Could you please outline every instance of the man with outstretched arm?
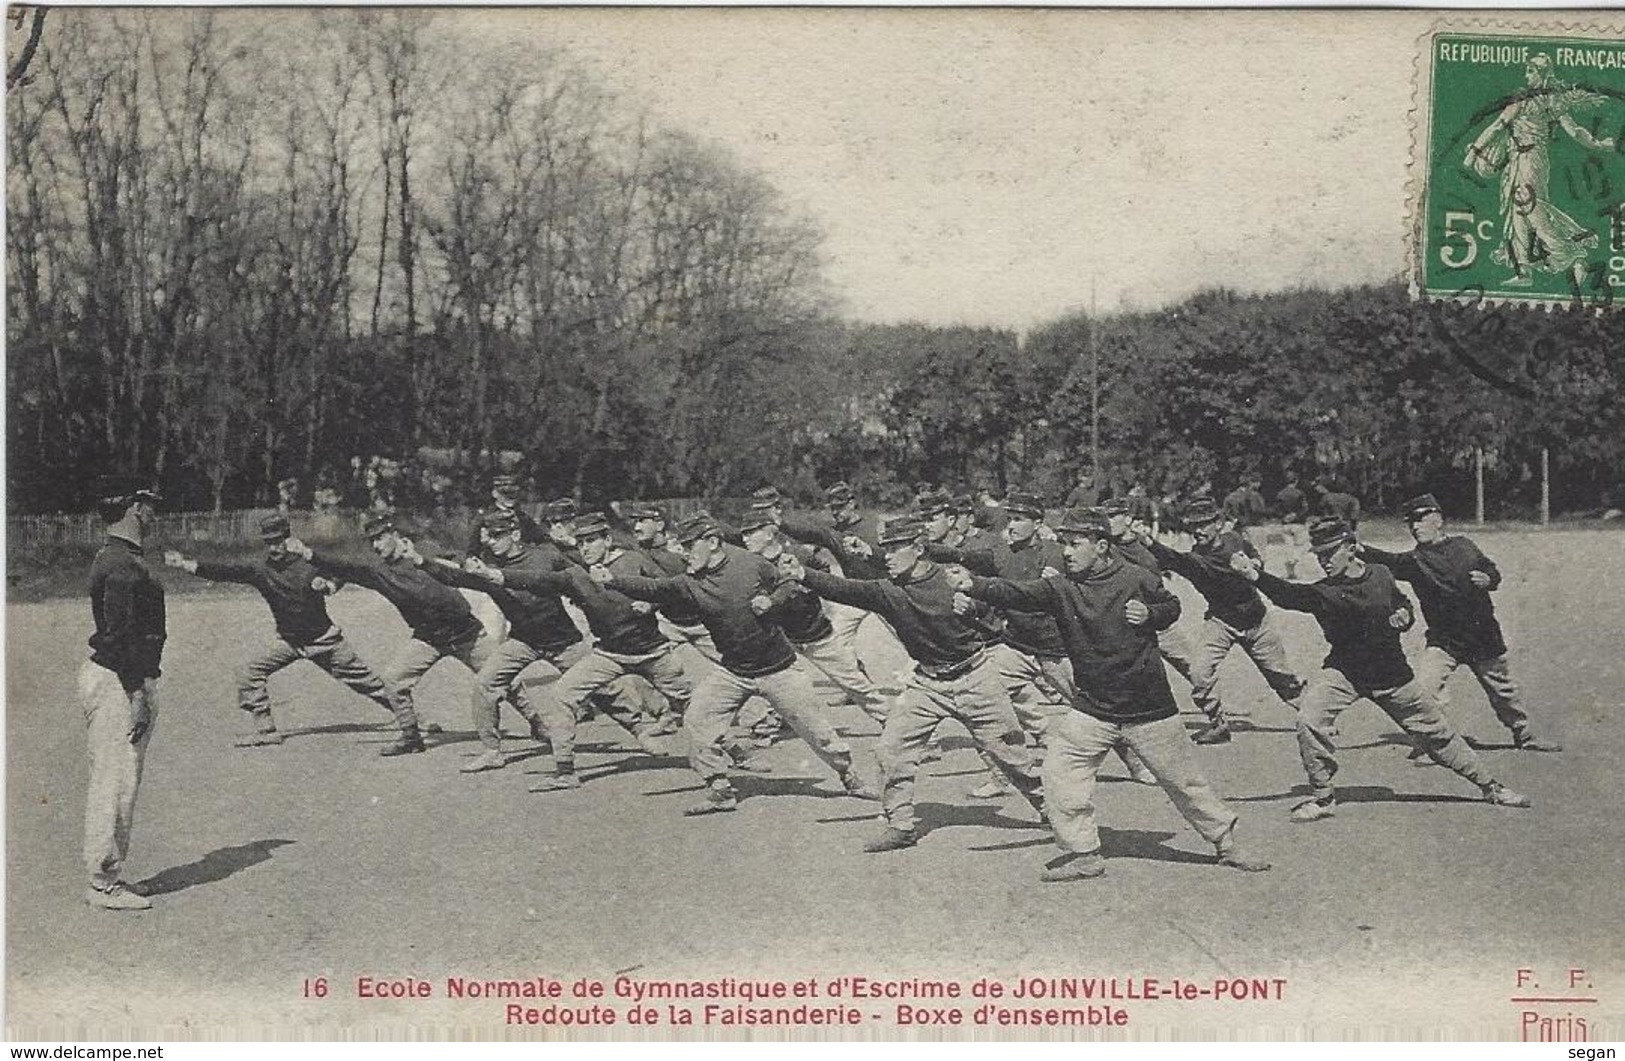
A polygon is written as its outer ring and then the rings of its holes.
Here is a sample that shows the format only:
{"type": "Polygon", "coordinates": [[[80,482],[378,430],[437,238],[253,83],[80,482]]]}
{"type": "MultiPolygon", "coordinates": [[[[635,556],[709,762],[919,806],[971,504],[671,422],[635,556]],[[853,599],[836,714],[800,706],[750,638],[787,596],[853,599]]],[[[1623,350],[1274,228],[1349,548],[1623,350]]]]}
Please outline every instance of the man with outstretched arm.
{"type": "Polygon", "coordinates": [[[696,608],[717,646],[722,663],[699,680],[682,728],[690,743],[690,764],[706,784],[706,799],[684,812],[692,816],[736,810],[738,797],[727,775],[726,739],[730,722],[751,696],[763,696],[821,760],[835,771],[849,794],[874,799],[874,794],[855,769],[851,749],[830,725],[809,676],[796,665],[796,653],[780,627],[763,620],[757,609],[780,581],[774,565],[722,539],[722,532],[710,518],[697,515],[678,526],[678,540],[688,554],[688,573],[677,577],[654,577],[601,567],[592,570],[594,580],[638,600],[660,603],[678,601],[696,608]]]}
{"type": "Polygon", "coordinates": [[[1246,871],[1268,870],[1269,864],[1245,854],[1236,841],[1237,816],[1217,794],[1195,764],[1161,661],[1155,634],[1178,620],[1180,603],[1155,574],[1123,561],[1111,549],[1108,521],[1096,512],[1073,512],[1056,528],[1063,541],[1067,573],[1020,581],[973,576],[959,568],[949,578],[963,594],[1006,608],[1047,612],[1055,621],[1072,663],[1075,685],[1074,709],[1050,721],[1042,780],[1049,817],[1064,858],[1046,869],[1041,878],[1052,882],[1094,878],[1105,872],[1092,798],[1100,764],[1113,748],[1131,747],[1185,818],[1217,851],[1218,863],[1246,871]]]}
{"type": "Polygon", "coordinates": [[[1331,649],[1302,699],[1297,724],[1298,747],[1314,796],[1291,811],[1294,822],[1315,822],[1335,815],[1335,789],[1331,781],[1339,768],[1330,731],[1343,710],[1363,697],[1372,700],[1434,760],[1480,788],[1486,801],[1500,806],[1529,807],[1529,798],[1502,785],[1449,723],[1430,694],[1418,684],[1401,647],[1401,634],[1414,623],[1410,604],[1386,567],[1360,560],[1354,529],[1338,517],[1318,517],[1309,528],[1311,547],[1327,576],[1313,585],[1290,582],[1266,573],[1257,557],[1237,550],[1231,559],[1236,570],[1250,580],[1277,605],[1315,616],[1331,649]]]}
{"type": "Polygon", "coordinates": [[[1182,517],[1195,536],[1196,544],[1190,552],[1179,552],[1148,536],[1143,539],[1159,566],[1185,577],[1208,602],[1202,634],[1191,665],[1192,698],[1209,720],[1209,725],[1192,738],[1198,744],[1227,743],[1231,738],[1231,722],[1217,694],[1220,667],[1233,646],[1240,644],[1271,688],[1287,705],[1292,707],[1304,688],[1304,681],[1290,670],[1285,648],[1257,590],[1230,566],[1230,557],[1238,551],[1256,557],[1254,548],[1236,532],[1223,529],[1224,515],[1210,498],[1196,498],[1186,508],[1182,517]]]}
{"type": "Polygon", "coordinates": [[[1448,704],[1448,680],[1460,665],[1469,668],[1485,692],[1497,719],[1509,730],[1518,749],[1532,751],[1561,751],[1561,745],[1536,735],[1510,672],[1506,645],[1490,594],[1501,585],[1501,573],[1469,537],[1445,534],[1443,513],[1433,494],[1421,494],[1404,505],[1405,521],[1417,546],[1406,553],[1393,553],[1362,544],[1362,558],[1386,566],[1397,579],[1410,583],[1417,596],[1427,625],[1425,649],[1418,678],[1425,693],[1432,696],[1443,710],[1448,704]]]}
{"type": "MultiPolygon", "coordinates": [[[[413,700],[413,690],[422,677],[441,659],[451,657],[477,675],[494,645],[463,596],[422,569],[424,561],[411,541],[397,529],[391,516],[372,512],[365,517],[362,530],[381,562],[364,563],[318,554],[296,539],[286,541],[287,552],[310,562],[318,573],[374,590],[395,606],[412,631],[410,639],[386,670],[384,681],[393,698],[400,731],[399,739],[379,750],[382,756],[422,753],[425,749],[413,700]]],[[[484,694],[476,683],[471,696],[471,718],[477,721],[483,712],[484,694]]]]}
{"type": "Polygon", "coordinates": [[[942,567],[926,558],[925,527],[917,520],[905,518],[886,524],[877,543],[889,577],[884,580],[859,580],[808,569],[790,554],[779,565],[784,576],[801,581],[823,598],[873,612],[887,620],[914,662],[914,669],[885,720],[878,749],[883,782],[882,807],[887,830],[864,848],[874,854],[913,846],[920,837],[913,796],[916,776],[929,737],[946,717],[962,722],[993,764],[1036,809],[1043,805],[1032,754],[982,631],[956,609],[954,592],[942,567]]]}
{"type": "MultiPolygon", "coordinates": [[[[534,593],[564,594],[574,600],[585,615],[594,643],[590,652],[567,669],[555,683],[539,691],[535,704],[545,736],[553,746],[554,773],[531,788],[531,792],[568,791],[582,786],[575,770],[574,754],[577,725],[589,700],[631,674],[643,677],[679,711],[691,701],[695,681],[658,627],[654,606],[594,581],[586,567],[600,567],[627,575],[658,576],[662,571],[641,551],[623,549],[614,543],[610,526],[602,515],[593,512],[577,518],[570,532],[585,567],[573,565],[558,571],[513,571],[491,567],[477,572],[498,585],[534,593]]],[[[666,751],[653,735],[654,721],[631,709],[619,698],[595,700],[614,721],[633,735],[642,751],[655,756],[666,751]]]]}
{"type": "Polygon", "coordinates": [[[243,667],[239,675],[239,705],[255,723],[255,732],[237,743],[242,747],[281,745],[284,739],[273,717],[266,683],[271,675],[303,658],[310,661],[337,680],[396,716],[400,713],[383,680],[358,656],[327,612],[326,597],[337,588],[306,560],[287,549],[292,534],[287,516],[276,514],[261,519],[260,534],[267,553],[260,561],[243,564],[197,560],[172,550],[165,553],[165,564],[209,581],[243,583],[257,590],[271,609],[276,631],[268,644],[243,667]]]}
{"type": "MultiPolygon", "coordinates": [[[[821,598],[797,582],[789,581],[778,586],[768,598],[769,607],[760,614],[780,627],[803,660],[834,685],[841,695],[877,722],[883,723],[891,697],[874,684],[849,644],[836,636],[821,598]]],[[[755,506],[741,519],[740,528],[746,549],[772,564],[791,551],[806,565],[825,571],[831,569],[826,553],[803,544],[787,542],[779,532],[772,510],[755,506]]]]}

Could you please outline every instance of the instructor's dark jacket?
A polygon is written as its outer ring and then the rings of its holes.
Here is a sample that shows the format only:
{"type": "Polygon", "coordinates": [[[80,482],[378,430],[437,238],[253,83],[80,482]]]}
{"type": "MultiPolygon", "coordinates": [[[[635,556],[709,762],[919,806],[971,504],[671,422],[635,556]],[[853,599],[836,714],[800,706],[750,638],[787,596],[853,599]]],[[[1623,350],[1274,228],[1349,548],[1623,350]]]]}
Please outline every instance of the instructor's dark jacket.
{"type": "Polygon", "coordinates": [[[90,592],[95,631],[89,639],[92,662],[116,673],[126,691],[134,691],[148,678],[159,678],[161,658],[167,634],[164,589],[146,564],[141,546],[110,534],[93,561],[90,577],[90,592]]]}

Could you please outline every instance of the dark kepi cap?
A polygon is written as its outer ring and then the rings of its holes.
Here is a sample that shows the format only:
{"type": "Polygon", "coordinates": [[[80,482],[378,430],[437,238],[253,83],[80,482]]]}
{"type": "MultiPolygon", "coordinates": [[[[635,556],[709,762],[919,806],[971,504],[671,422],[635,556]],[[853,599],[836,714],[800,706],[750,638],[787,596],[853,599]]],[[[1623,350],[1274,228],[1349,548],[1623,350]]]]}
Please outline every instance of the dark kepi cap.
{"type": "Polygon", "coordinates": [[[289,522],[285,516],[278,514],[272,514],[261,519],[259,523],[259,531],[262,542],[273,543],[287,540],[291,535],[291,530],[289,522]]]}
{"type": "Polygon", "coordinates": [[[562,523],[575,519],[578,514],[578,506],[572,498],[565,497],[553,500],[546,505],[544,511],[544,517],[551,522],[562,523]]]}
{"type": "Polygon", "coordinates": [[[1107,517],[1130,513],[1130,505],[1127,497],[1112,497],[1103,501],[1099,507],[1107,517]]]}
{"type": "Polygon", "coordinates": [[[1004,506],[1008,514],[1012,516],[1036,519],[1041,519],[1044,515],[1044,507],[1040,498],[1036,494],[1021,492],[1011,492],[1005,499],[1004,506]]]}
{"type": "Polygon", "coordinates": [[[968,495],[954,495],[950,507],[955,514],[975,514],[976,506],[972,498],[968,495]]]}
{"type": "Polygon", "coordinates": [[[1198,497],[1185,505],[1181,514],[1183,521],[1188,525],[1200,525],[1213,522],[1221,518],[1222,514],[1217,504],[1212,498],[1198,497]]]}
{"type": "Polygon", "coordinates": [[[680,543],[687,545],[707,536],[720,536],[720,532],[716,524],[707,513],[697,513],[680,522],[676,530],[676,535],[680,543]]]}
{"type": "Polygon", "coordinates": [[[510,533],[518,529],[520,525],[517,514],[511,509],[496,508],[483,513],[481,519],[481,527],[493,536],[510,533]]]}
{"type": "Polygon", "coordinates": [[[952,498],[946,491],[934,488],[929,488],[920,492],[916,498],[916,510],[918,515],[922,517],[931,517],[950,510],[952,498]]]}
{"type": "Polygon", "coordinates": [[[740,521],[739,528],[741,532],[747,532],[766,527],[776,527],[778,522],[774,517],[771,510],[772,506],[767,504],[753,504],[744,515],[740,521]]]}
{"type": "Polygon", "coordinates": [[[396,529],[393,517],[386,513],[370,512],[363,516],[361,523],[362,534],[369,539],[373,539],[396,529]]]}
{"type": "Polygon", "coordinates": [[[752,494],[752,504],[781,504],[783,499],[779,490],[775,486],[767,485],[754,490],[752,494]]]}
{"type": "Polygon", "coordinates": [[[601,535],[606,535],[610,533],[610,524],[603,514],[595,512],[580,514],[573,520],[572,529],[576,537],[585,537],[601,535]]]}
{"type": "Polygon", "coordinates": [[[1096,539],[1104,539],[1110,536],[1109,518],[1100,507],[1089,507],[1068,510],[1060,519],[1055,529],[1058,535],[1096,539]]]}
{"type": "Polygon", "coordinates": [[[856,496],[854,489],[846,481],[838,481],[826,489],[825,494],[826,503],[832,504],[843,503],[855,500],[856,496]]]}
{"type": "Polygon", "coordinates": [[[1430,493],[1423,493],[1406,501],[1403,506],[1404,517],[1407,522],[1413,522],[1430,513],[1442,513],[1442,509],[1436,498],[1430,493]]]}
{"type": "Polygon", "coordinates": [[[664,522],[667,518],[665,512],[659,506],[644,502],[629,502],[620,506],[620,512],[625,519],[633,521],[638,520],[656,520],[664,522]]]}
{"type": "Polygon", "coordinates": [[[925,535],[925,526],[920,520],[908,517],[901,517],[887,522],[878,535],[877,544],[882,547],[901,545],[916,541],[925,535]]]}
{"type": "Polygon", "coordinates": [[[1308,527],[1311,551],[1318,553],[1332,550],[1345,542],[1353,540],[1355,536],[1353,530],[1347,522],[1337,516],[1317,517],[1308,527]]]}
{"type": "Polygon", "coordinates": [[[495,475],[492,480],[492,490],[513,491],[519,487],[519,482],[516,476],[504,473],[495,475]]]}

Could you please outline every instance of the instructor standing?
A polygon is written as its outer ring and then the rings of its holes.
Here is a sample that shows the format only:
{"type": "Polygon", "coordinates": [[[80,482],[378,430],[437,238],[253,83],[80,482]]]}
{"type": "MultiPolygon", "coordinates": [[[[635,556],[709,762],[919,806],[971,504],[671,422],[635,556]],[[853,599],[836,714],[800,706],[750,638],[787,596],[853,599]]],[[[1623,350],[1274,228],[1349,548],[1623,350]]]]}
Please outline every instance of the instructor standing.
{"type": "Polygon", "coordinates": [[[91,656],[78,675],[79,693],[88,728],[89,773],[85,815],[85,859],[89,880],[84,896],[87,904],[109,910],[144,910],[152,904],[119,877],[127,853],[144,758],[157,712],[156,686],[166,634],[165,592],[145,561],[144,544],[154,527],[158,494],[124,480],[104,480],[98,498],[98,513],[108,525],[107,539],[92,562],[90,592],[95,631],[89,640],[91,656]]]}

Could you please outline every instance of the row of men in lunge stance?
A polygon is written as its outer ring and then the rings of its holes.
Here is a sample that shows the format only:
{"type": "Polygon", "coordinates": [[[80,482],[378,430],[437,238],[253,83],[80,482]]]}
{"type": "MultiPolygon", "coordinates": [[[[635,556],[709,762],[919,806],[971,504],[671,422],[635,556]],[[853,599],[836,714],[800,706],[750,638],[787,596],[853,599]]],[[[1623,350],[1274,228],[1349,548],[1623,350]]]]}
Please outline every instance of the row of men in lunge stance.
{"type": "Polygon", "coordinates": [[[246,669],[241,700],[258,724],[254,743],[280,743],[264,685],[267,675],[298,658],[310,659],[393,713],[400,734],[382,755],[424,751],[412,690],[429,667],[449,656],[475,672],[472,712],[483,750],[463,770],[501,768],[500,704],[511,704],[552,749],[553,772],[538,789],[573,789],[576,724],[593,707],[622,725],[653,755],[678,727],[706,795],[688,815],[734,811],[739,798],[729,773],[752,768],[750,742],[729,736],[740,709],[759,697],[828,765],[851,796],[880,800],[886,829],[864,846],[871,853],[911,847],[921,835],[913,799],[916,775],[936,730],[949,719],[965,726],[997,781],[981,794],[1020,793],[1051,826],[1064,857],[1043,872],[1048,881],[1092,877],[1104,872],[1092,793],[1102,761],[1115,749],[1137,780],[1160,785],[1225,866],[1257,871],[1269,866],[1239,843],[1236,815],[1205,779],[1178,713],[1163,661],[1190,682],[1193,699],[1209,718],[1196,743],[1225,743],[1235,729],[1216,688],[1219,664],[1238,643],[1297,718],[1297,743],[1312,795],[1290,812],[1301,823],[1335,814],[1336,720],[1357,699],[1372,699],[1408,734],[1414,757],[1453,769],[1495,806],[1529,807],[1529,798],[1501,784],[1443,713],[1445,682],[1459,665],[1471,668],[1519,749],[1558,750],[1534,731],[1511,678],[1490,595],[1501,575],[1469,538],[1444,535],[1442,513],[1430,494],[1411,500],[1404,513],[1417,545],[1403,554],[1361,546],[1348,522],[1326,517],[1311,523],[1308,541],[1326,576],[1308,584],[1265,573],[1256,551],[1205,498],[1182,513],[1196,545],[1178,550],[1118,506],[1069,511],[1048,525],[1038,498],[1014,493],[1005,500],[1003,531],[966,532],[945,495],[926,493],[908,515],[883,522],[859,514],[850,487],[832,487],[825,518],[792,518],[775,490],[765,487],[737,528],[700,513],[669,529],[659,508],[625,505],[632,541],[596,512],[573,517],[553,506],[536,522],[499,482],[467,557],[422,556],[389,516],[370,515],[362,528],[378,559],[362,563],[316,552],[292,537],[282,516],[265,520],[266,558],[249,565],[212,564],[169,552],[166,562],[206,578],[249,583],[266,597],[277,623],[276,642],[246,669]],[[323,597],[339,581],[374,589],[398,608],[412,635],[381,679],[361,661],[328,616],[323,597]],[[1265,600],[1316,617],[1330,650],[1308,682],[1293,674],[1265,600]],[[881,724],[877,779],[833,726],[814,673],[881,724]],[[872,682],[854,647],[853,634],[873,614],[913,662],[894,690],[872,682]],[[1193,650],[1173,630],[1181,604],[1164,583],[1170,573],[1186,578],[1208,603],[1201,639],[1193,650]],[[1418,679],[1400,644],[1415,617],[1395,579],[1411,583],[1428,624],[1426,656],[1418,679]],[[490,637],[458,588],[487,592],[508,622],[505,640],[490,637]],[[562,658],[583,638],[564,601],[584,616],[591,649],[569,664],[562,658]]]}

